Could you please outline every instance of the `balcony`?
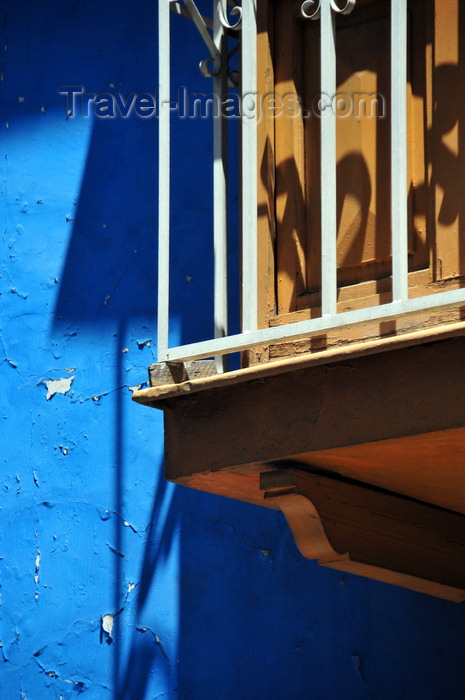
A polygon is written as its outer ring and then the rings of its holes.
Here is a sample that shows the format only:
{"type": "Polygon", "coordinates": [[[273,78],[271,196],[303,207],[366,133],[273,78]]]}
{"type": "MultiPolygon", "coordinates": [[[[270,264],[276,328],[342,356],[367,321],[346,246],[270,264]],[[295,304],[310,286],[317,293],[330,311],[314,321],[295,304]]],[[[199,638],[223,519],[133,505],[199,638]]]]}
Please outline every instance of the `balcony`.
{"type": "Polygon", "coordinates": [[[194,20],[212,54],[201,69],[212,78],[214,94],[222,105],[231,71],[227,63],[232,43],[240,45],[241,163],[241,330],[229,335],[227,311],[228,205],[226,115],[213,120],[214,331],[209,339],[169,348],[170,198],[169,148],[170,112],[161,107],[170,101],[169,47],[170,2],[160,2],[160,174],[158,363],[149,369],[151,388],[133,393],[134,401],[165,410],[165,476],[178,483],[283,511],[302,553],[327,565],[455,600],[465,600],[465,406],[462,395],[465,344],[464,231],[464,125],[460,106],[465,96],[464,7],[456,0],[362,0],[306,2],[297,7],[287,0],[246,0],[229,15],[226,0],[215,1],[212,21],[205,19],[191,0],[171,4],[173,10],[194,20]],[[227,372],[227,355],[240,352],[241,368],[227,372]],[[260,113],[246,106],[251,95],[260,100],[260,113]]]}

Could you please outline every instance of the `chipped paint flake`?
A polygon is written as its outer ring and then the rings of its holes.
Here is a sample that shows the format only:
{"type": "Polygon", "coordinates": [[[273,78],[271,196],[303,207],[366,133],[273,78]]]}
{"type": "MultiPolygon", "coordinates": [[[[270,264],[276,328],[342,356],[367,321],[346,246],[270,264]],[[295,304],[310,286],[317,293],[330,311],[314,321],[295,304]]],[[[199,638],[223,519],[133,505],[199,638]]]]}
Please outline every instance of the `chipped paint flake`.
{"type": "Polygon", "coordinates": [[[126,527],[130,528],[134,533],[138,534],[138,532],[136,528],[128,521],[123,519],[123,525],[126,527]]]}
{"type": "Polygon", "coordinates": [[[126,557],[125,556],[121,551],[116,548],[112,546],[107,542],[106,544],[113,553],[122,558],[126,557]]]}
{"type": "Polygon", "coordinates": [[[140,390],[143,385],[144,384],[137,384],[139,385],[128,386],[129,391],[133,392],[136,391],[140,390]]]}
{"type": "Polygon", "coordinates": [[[361,658],[358,654],[354,654],[351,656],[352,662],[358,673],[361,679],[364,683],[366,682],[364,676],[362,672],[361,658]]]}
{"type": "Polygon", "coordinates": [[[10,290],[12,294],[14,294],[24,300],[26,300],[28,296],[26,292],[20,291],[15,287],[10,287],[10,290]]]}
{"type": "Polygon", "coordinates": [[[160,648],[163,655],[168,662],[169,664],[169,658],[164,648],[160,638],[158,636],[150,627],[142,626],[140,627],[136,627],[136,631],[144,633],[149,632],[153,635],[155,642],[160,648]]]}
{"type": "Polygon", "coordinates": [[[47,386],[47,391],[46,400],[50,400],[56,393],[62,394],[66,394],[70,389],[75,376],[75,375],[67,378],[63,378],[56,380],[43,380],[43,383],[47,386]]]}
{"type": "Polygon", "coordinates": [[[108,640],[112,640],[112,633],[114,622],[114,614],[104,614],[101,619],[102,631],[108,635],[108,640]]]}
{"type": "MultiPolygon", "coordinates": [[[[38,548],[36,549],[35,568],[34,581],[36,585],[36,587],[39,583],[39,576],[41,557],[40,549],[38,548]]],[[[39,596],[38,592],[36,591],[35,595],[35,599],[37,600],[39,596]]]]}

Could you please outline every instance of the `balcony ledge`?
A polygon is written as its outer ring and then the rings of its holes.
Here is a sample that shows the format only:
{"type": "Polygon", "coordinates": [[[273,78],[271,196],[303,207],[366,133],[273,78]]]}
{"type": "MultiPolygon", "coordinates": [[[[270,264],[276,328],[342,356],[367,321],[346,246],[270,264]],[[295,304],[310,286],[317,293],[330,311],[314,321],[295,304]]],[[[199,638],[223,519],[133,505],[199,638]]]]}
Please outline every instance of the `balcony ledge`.
{"type": "Polygon", "coordinates": [[[393,350],[411,347],[427,342],[429,343],[465,335],[465,322],[446,324],[368,341],[347,343],[325,350],[303,353],[298,356],[268,362],[221,374],[215,374],[182,381],[163,382],[145,389],[133,391],[132,398],[137,403],[162,409],[164,400],[198,392],[262,379],[273,376],[326,364],[335,363],[393,350]]]}
{"type": "Polygon", "coordinates": [[[315,556],[323,564],[457,601],[465,600],[465,362],[465,323],[455,323],[375,341],[347,345],[322,352],[254,366],[222,375],[199,377],[135,392],[134,401],[165,410],[165,477],[176,483],[283,511],[303,556],[315,556]],[[315,516],[327,541],[326,554],[321,554],[315,533],[315,516]]]}

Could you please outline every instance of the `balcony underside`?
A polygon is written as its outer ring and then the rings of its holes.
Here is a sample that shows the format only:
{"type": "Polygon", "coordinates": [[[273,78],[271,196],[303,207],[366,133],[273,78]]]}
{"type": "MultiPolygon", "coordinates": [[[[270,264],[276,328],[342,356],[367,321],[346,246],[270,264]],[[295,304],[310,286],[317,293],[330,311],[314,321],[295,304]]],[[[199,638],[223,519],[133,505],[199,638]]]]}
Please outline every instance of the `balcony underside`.
{"type": "Polygon", "coordinates": [[[455,337],[360,357],[349,356],[322,364],[291,364],[291,369],[269,376],[243,372],[243,380],[229,385],[227,375],[205,385],[202,391],[189,392],[189,382],[171,396],[166,392],[156,399],[151,388],[134,396],[140,402],[165,409],[165,476],[173,482],[284,511],[303,556],[320,559],[320,563],[456,600],[465,598],[465,337],[455,337]]]}

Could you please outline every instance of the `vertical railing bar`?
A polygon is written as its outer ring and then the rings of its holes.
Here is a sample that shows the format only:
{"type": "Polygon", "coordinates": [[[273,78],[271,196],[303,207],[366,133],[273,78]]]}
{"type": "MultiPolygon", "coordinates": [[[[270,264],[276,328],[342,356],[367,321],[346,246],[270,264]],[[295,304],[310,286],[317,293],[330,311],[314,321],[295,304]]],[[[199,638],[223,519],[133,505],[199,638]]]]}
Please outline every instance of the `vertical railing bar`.
{"type": "Polygon", "coordinates": [[[336,91],[336,43],[335,18],[331,6],[330,0],[321,0],[321,11],[320,20],[321,32],[320,45],[321,67],[321,208],[321,274],[322,316],[337,313],[337,208],[336,189],[337,185],[336,170],[336,116],[332,106],[332,101],[336,91]]]}
{"type": "Polygon", "coordinates": [[[257,329],[258,309],[258,296],[257,228],[257,118],[259,97],[257,93],[257,52],[256,47],[257,37],[256,0],[242,0],[242,23],[241,38],[242,46],[241,69],[241,102],[244,115],[242,119],[242,151],[241,155],[242,165],[241,169],[242,177],[242,331],[251,331],[257,329]]]}
{"type": "Polygon", "coordinates": [[[392,301],[400,301],[408,298],[408,211],[407,204],[408,200],[407,181],[407,0],[391,0],[391,153],[392,257],[392,301]]]}
{"type": "MultiPolygon", "coordinates": [[[[213,40],[221,56],[221,70],[213,79],[214,95],[215,99],[214,110],[214,162],[213,166],[214,216],[214,324],[215,338],[226,336],[228,332],[228,218],[227,173],[228,160],[227,143],[227,123],[222,114],[222,101],[227,89],[227,37],[220,19],[220,6],[221,0],[213,0],[213,40]]],[[[217,356],[216,361],[218,372],[227,370],[225,356],[217,356]]]]}
{"type": "Polygon", "coordinates": [[[159,0],[159,11],[158,15],[159,29],[159,152],[158,225],[158,327],[157,347],[159,362],[168,359],[169,325],[169,261],[170,191],[170,4],[169,0],[159,0]]]}

